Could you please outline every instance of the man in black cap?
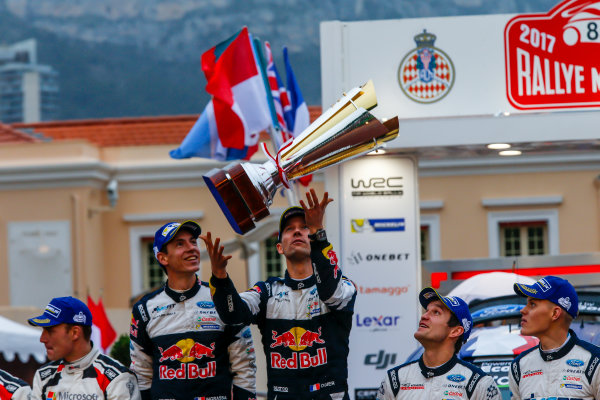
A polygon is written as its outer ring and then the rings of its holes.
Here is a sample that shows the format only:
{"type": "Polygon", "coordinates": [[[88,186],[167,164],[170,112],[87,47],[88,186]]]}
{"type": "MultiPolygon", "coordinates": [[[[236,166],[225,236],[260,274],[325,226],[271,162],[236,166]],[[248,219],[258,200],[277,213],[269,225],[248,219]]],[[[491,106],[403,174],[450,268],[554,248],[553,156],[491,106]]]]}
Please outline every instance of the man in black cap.
{"type": "Polygon", "coordinates": [[[284,278],[273,277],[264,282],[258,282],[254,287],[239,295],[226,271],[227,262],[232,256],[223,256],[223,247],[217,237],[213,244],[210,232],[202,238],[205,242],[210,256],[213,274],[210,281],[214,302],[222,320],[227,324],[256,323],[261,331],[264,350],[267,359],[268,399],[319,399],[336,400],[349,399],[347,384],[347,366],[348,342],[356,293],[355,285],[342,275],[335,252],[327,239],[323,226],[323,219],[326,206],[332,201],[326,192],[320,200],[312,189],[307,195],[308,208],[302,200],[301,207],[290,207],[280,217],[277,251],[286,257],[287,270],[284,278]]]}
{"type": "Polygon", "coordinates": [[[512,363],[509,378],[509,384],[513,399],[600,399],[600,375],[598,367],[600,363],[600,348],[577,338],[575,332],[569,328],[578,313],[578,296],[572,285],[566,280],[553,276],[547,276],[532,285],[515,284],[514,289],[517,294],[527,298],[527,304],[521,311],[521,334],[538,337],[540,344],[520,354],[512,363]]]}
{"type": "Polygon", "coordinates": [[[143,399],[165,399],[190,400],[200,398],[224,400],[249,400],[255,398],[255,355],[249,328],[242,325],[225,326],[217,314],[207,283],[199,281],[197,274],[200,268],[200,251],[197,245],[197,239],[201,232],[200,226],[194,220],[181,223],[167,223],[156,231],[154,242],[154,255],[169,278],[163,287],[147,295],[134,305],[130,329],[132,369],[138,377],[143,399]]]}
{"type": "Polygon", "coordinates": [[[91,342],[92,316],[87,306],[81,300],[71,297],[61,297],[52,299],[45,309],[43,314],[27,321],[32,325],[44,328],[40,340],[45,346],[48,358],[51,362],[38,369],[35,373],[31,398],[35,400],[58,399],[75,399],[140,400],[140,394],[135,376],[126,368],[117,361],[108,356],[101,354],[97,345],[91,342]]]}

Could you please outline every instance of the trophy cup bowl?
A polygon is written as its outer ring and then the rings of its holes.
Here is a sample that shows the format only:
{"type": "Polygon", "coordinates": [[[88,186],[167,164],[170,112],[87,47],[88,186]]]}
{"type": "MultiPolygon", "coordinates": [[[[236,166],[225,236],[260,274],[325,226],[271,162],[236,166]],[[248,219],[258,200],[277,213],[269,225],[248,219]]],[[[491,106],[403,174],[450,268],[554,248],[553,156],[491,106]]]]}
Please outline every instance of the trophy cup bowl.
{"type": "Polygon", "coordinates": [[[297,137],[283,145],[275,157],[262,164],[232,162],[221,169],[215,168],[203,176],[204,180],[234,231],[242,235],[255,228],[255,223],[269,215],[269,208],[278,189],[283,186],[287,188],[290,181],[325,168],[362,155],[381,147],[388,141],[397,137],[399,128],[397,116],[382,123],[368,111],[378,105],[373,85],[370,80],[365,85],[351,90],[325,112],[297,137]]]}

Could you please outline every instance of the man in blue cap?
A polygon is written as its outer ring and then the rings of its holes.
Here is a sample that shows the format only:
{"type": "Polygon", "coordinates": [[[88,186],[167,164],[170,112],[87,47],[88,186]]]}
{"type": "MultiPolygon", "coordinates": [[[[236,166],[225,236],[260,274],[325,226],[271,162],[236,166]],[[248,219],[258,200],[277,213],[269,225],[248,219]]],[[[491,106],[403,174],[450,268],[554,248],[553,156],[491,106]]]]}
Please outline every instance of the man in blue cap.
{"type": "Polygon", "coordinates": [[[600,363],[600,348],[577,338],[570,326],[578,312],[578,296],[572,285],[566,280],[553,276],[547,276],[532,285],[514,284],[514,291],[520,296],[527,298],[527,304],[521,311],[521,334],[537,337],[540,341],[539,345],[522,353],[512,362],[509,377],[509,384],[513,399],[563,398],[568,399],[600,399],[600,375],[598,367],[600,363]]]}
{"type": "Polygon", "coordinates": [[[501,400],[501,395],[493,379],[475,366],[456,357],[462,345],[466,342],[471,332],[473,323],[467,304],[458,297],[444,297],[432,288],[424,288],[419,295],[419,300],[425,311],[420,320],[418,328],[413,336],[424,346],[424,354],[417,360],[389,369],[380,387],[377,400],[410,399],[439,399],[443,398],[481,400],[501,400]]]}
{"type": "Polygon", "coordinates": [[[83,302],[73,297],[59,297],[51,300],[41,315],[28,320],[29,324],[43,328],[40,340],[46,348],[48,360],[52,361],[36,371],[33,384],[32,399],[40,399],[103,398],[111,400],[140,399],[140,394],[135,376],[126,368],[117,361],[101,353],[96,345],[91,342],[92,320],[91,312],[83,302]]]}
{"type": "Polygon", "coordinates": [[[225,326],[217,314],[207,283],[200,281],[197,275],[200,268],[200,251],[197,244],[197,239],[201,232],[200,226],[194,221],[186,221],[182,223],[170,222],[156,230],[154,242],[154,254],[169,279],[164,286],[145,296],[133,306],[130,332],[132,369],[138,377],[143,399],[163,399],[192,400],[197,398],[247,400],[255,399],[255,356],[250,330],[243,325],[225,326]]]}

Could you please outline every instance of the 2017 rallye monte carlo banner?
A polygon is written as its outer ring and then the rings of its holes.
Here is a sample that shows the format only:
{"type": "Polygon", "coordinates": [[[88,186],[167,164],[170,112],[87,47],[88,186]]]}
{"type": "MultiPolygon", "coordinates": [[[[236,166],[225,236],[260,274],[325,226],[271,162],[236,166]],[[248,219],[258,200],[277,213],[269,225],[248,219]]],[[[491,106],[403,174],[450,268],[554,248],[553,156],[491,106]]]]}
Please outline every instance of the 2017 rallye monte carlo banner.
{"type": "Polygon", "coordinates": [[[568,0],[561,3],[545,14],[532,14],[520,15],[510,20],[505,27],[505,61],[507,96],[511,105],[520,110],[533,110],[559,108],[592,107],[600,107],[600,1],[580,0],[568,0]]]}

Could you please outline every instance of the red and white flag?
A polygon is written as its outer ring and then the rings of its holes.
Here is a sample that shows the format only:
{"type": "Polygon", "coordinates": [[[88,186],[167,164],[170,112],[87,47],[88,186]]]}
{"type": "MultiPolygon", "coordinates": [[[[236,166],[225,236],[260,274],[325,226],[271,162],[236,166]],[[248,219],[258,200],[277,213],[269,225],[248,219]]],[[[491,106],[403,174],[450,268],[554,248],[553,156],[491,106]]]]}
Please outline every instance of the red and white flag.
{"type": "Polygon", "coordinates": [[[212,95],[212,101],[215,123],[222,146],[229,148],[240,149],[257,145],[260,132],[268,128],[271,123],[270,113],[265,86],[257,62],[250,36],[245,26],[241,31],[227,40],[220,43],[203,54],[201,58],[202,69],[207,79],[206,91],[212,95]]]}
{"type": "Polygon", "coordinates": [[[101,351],[105,354],[109,351],[111,346],[116,339],[117,335],[106,314],[104,306],[101,297],[96,304],[89,295],[87,301],[88,303],[88,307],[92,315],[92,341],[97,344],[101,351]]]}

